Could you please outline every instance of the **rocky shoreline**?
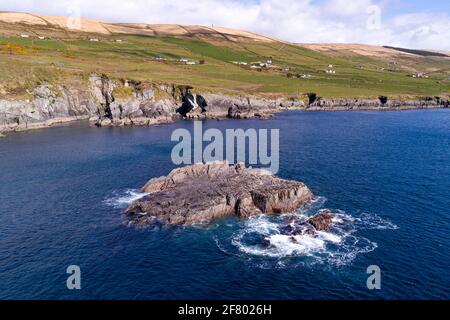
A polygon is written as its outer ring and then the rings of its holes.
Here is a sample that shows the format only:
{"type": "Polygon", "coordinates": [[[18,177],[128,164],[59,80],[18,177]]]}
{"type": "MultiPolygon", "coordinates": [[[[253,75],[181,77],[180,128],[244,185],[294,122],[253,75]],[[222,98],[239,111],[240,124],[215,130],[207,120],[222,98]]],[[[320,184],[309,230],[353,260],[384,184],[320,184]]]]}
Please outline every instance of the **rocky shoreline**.
{"type": "MultiPolygon", "coordinates": [[[[44,128],[79,120],[89,120],[91,124],[101,127],[110,126],[146,126],[164,123],[170,123],[183,118],[177,111],[182,103],[182,93],[189,87],[163,84],[146,84],[130,80],[114,81],[103,75],[90,75],[88,88],[85,90],[64,86],[55,87],[48,84],[43,84],[37,87],[32,93],[32,99],[15,101],[0,99],[0,133],[4,133],[44,128]]],[[[328,100],[319,98],[308,102],[291,98],[278,98],[246,97],[234,96],[217,93],[201,93],[207,103],[206,113],[195,110],[185,116],[189,119],[231,119],[268,118],[278,112],[286,110],[309,110],[314,111],[321,110],[340,111],[363,110],[401,110],[443,108],[449,108],[449,101],[436,98],[409,101],[391,100],[383,103],[378,99],[332,99],[328,100]]]]}

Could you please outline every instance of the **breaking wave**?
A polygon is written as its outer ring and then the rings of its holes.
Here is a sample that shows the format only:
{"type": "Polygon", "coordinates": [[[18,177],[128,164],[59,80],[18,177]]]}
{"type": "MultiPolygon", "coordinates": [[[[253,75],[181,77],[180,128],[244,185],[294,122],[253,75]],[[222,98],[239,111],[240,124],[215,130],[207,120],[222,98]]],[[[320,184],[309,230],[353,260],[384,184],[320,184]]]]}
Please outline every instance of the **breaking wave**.
{"type": "Polygon", "coordinates": [[[399,228],[399,227],[390,221],[386,219],[384,219],[377,215],[375,214],[363,213],[357,218],[355,218],[355,222],[360,228],[365,229],[389,230],[395,230],[399,228]]]}
{"type": "Polygon", "coordinates": [[[307,219],[321,210],[326,202],[326,198],[317,198],[308,208],[299,210],[293,213],[276,216],[261,215],[251,218],[244,222],[240,222],[240,228],[232,233],[227,239],[215,238],[217,245],[222,252],[229,254],[241,255],[251,260],[258,260],[258,266],[265,268],[273,266],[284,267],[292,262],[303,265],[325,264],[339,266],[350,264],[358,255],[370,252],[377,248],[377,243],[370,240],[361,234],[365,230],[394,230],[399,228],[390,221],[386,220],[375,214],[364,213],[356,217],[339,210],[332,210],[335,214],[333,218],[334,223],[329,232],[318,231],[314,234],[298,234],[294,235],[283,232],[283,227],[289,226],[289,220],[293,218],[301,222],[306,222],[307,219]]]}
{"type": "Polygon", "coordinates": [[[140,190],[133,189],[129,189],[125,191],[120,193],[115,192],[113,196],[105,200],[104,203],[109,206],[120,209],[126,208],[128,206],[133,202],[147,195],[148,195],[148,193],[144,193],[139,191],[140,190]]]}

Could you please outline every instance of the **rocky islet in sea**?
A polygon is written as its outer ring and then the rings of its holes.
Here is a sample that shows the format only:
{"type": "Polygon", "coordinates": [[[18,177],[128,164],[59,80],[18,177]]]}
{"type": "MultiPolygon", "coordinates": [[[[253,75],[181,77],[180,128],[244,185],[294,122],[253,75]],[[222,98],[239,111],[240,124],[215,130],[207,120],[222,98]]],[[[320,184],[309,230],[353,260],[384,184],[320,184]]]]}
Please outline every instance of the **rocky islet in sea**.
{"type": "MultiPolygon", "coordinates": [[[[309,203],[314,199],[314,195],[304,183],[296,181],[282,179],[273,175],[270,171],[262,169],[246,168],[244,164],[229,165],[227,161],[220,162],[200,163],[175,169],[166,176],[151,179],[141,190],[149,194],[133,202],[126,210],[130,225],[143,225],[157,223],[168,225],[184,225],[207,224],[224,217],[233,216],[243,219],[260,214],[279,214],[291,212],[309,203]]],[[[307,232],[311,234],[316,231],[328,231],[334,214],[329,211],[322,211],[306,221],[308,228],[303,228],[305,224],[300,225],[295,221],[289,221],[292,230],[283,230],[287,233],[307,232]]]]}

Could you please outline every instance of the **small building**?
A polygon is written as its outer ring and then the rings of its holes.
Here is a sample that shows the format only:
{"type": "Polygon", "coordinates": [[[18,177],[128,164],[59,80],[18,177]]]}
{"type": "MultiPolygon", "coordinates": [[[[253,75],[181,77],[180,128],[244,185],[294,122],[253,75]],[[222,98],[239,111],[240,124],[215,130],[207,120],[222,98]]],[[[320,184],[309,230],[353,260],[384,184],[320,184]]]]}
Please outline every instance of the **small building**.
{"type": "Polygon", "coordinates": [[[179,62],[180,61],[181,62],[185,62],[186,63],[190,61],[186,58],[180,58],[179,62]]]}
{"type": "Polygon", "coordinates": [[[186,65],[194,65],[197,63],[194,61],[186,61],[186,63],[185,61],[186,65]]]}
{"type": "Polygon", "coordinates": [[[21,34],[20,37],[24,38],[28,38],[31,37],[27,34],[21,34]]]}
{"type": "Polygon", "coordinates": [[[38,36],[38,39],[41,40],[45,40],[45,37],[43,36],[38,36]]]}
{"type": "Polygon", "coordinates": [[[89,41],[94,42],[99,42],[99,39],[95,38],[91,38],[90,40],[89,38],[89,41]]]}
{"type": "Polygon", "coordinates": [[[124,42],[120,39],[117,39],[116,41],[117,43],[121,43],[124,42]]]}
{"type": "Polygon", "coordinates": [[[414,78],[429,78],[429,76],[422,72],[418,72],[414,74],[411,76],[414,78]]]}
{"type": "Polygon", "coordinates": [[[268,64],[267,63],[258,61],[259,62],[254,62],[250,64],[252,68],[253,67],[255,67],[253,66],[260,68],[267,68],[268,66],[268,64]]]}
{"type": "Polygon", "coordinates": [[[329,63],[328,68],[333,68],[333,66],[334,65],[330,64],[329,63]]]}

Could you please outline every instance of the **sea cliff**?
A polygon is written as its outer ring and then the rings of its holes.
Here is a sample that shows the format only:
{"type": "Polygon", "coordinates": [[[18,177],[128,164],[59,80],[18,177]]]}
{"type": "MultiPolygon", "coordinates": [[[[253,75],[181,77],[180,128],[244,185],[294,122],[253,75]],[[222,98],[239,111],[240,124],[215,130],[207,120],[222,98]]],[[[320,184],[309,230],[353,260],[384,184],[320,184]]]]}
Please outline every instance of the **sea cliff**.
{"type": "MultiPolygon", "coordinates": [[[[104,75],[92,74],[85,88],[62,85],[56,86],[44,83],[35,88],[30,94],[30,99],[16,100],[0,99],[0,133],[29,130],[48,127],[77,120],[89,120],[91,124],[101,127],[108,126],[118,126],[149,125],[172,122],[183,117],[176,111],[182,102],[182,93],[187,89],[195,89],[188,86],[156,83],[143,83],[131,80],[113,80],[104,75]]],[[[449,101],[437,97],[409,100],[353,99],[326,99],[318,97],[313,100],[303,97],[279,97],[239,96],[220,93],[201,92],[208,105],[205,112],[194,111],[187,114],[186,119],[219,119],[232,118],[237,119],[260,118],[266,118],[282,110],[397,110],[439,108],[449,108],[449,101]]]]}

